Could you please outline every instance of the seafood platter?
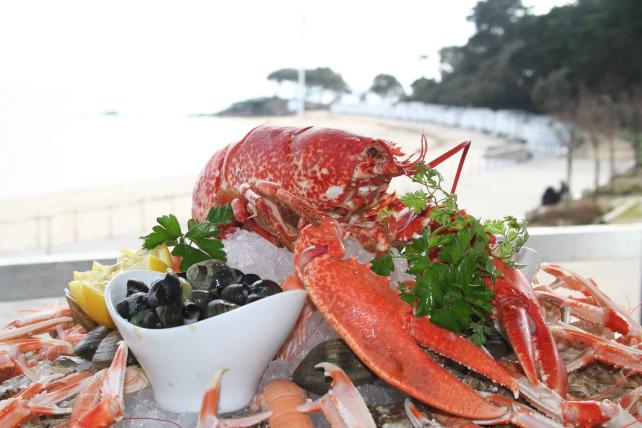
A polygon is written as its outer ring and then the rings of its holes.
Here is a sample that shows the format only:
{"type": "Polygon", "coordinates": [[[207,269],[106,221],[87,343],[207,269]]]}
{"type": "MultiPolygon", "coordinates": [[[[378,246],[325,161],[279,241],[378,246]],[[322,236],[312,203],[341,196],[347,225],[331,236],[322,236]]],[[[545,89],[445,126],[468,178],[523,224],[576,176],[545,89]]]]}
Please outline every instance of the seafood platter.
{"type": "Polygon", "coordinates": [[[525,245],[529,236],[525,224],[512,217],[482,221],[457,205],[456,188],[470,143],[465,142],[428,161],[426,140],[422,135],[419,152],[406,158],[394,143],[334,129],[261,126],[211,156],[194,187],[192,217],[183,224],[172,214],[164,215],[141,242],[141,249],[122,249],[114,266],[95,262],[86,272],[74,272],[65,294],[67,305],[33,310],[7,324],[0,332],[0,427],[35,426],[78,427],[135,426],[270,427],[443,427],[508,426],[531,427],[639,427],[641,414],[642,327],[591,280],[559,266],[545,263],[525,245]],[[448,190],[438,170],[440,162],[458,155],[458,169],[448,190]],[[386,192],[391,178],[401,176],[415,182],[417,190],[401,195],[386,192]]]}

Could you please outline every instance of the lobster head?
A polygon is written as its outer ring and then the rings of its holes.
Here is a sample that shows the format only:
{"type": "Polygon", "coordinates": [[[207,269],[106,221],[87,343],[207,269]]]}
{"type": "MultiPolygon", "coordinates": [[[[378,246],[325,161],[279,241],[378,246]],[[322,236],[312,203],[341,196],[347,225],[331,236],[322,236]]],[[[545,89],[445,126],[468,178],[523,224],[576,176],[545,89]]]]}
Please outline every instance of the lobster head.
{"type": "Polygon", "coordinates": [[[381,205],[382,201],[386,200],[386,191],[390,182],[393,177],[410,174],[415,166],[425,155],[426,142],[422,141],[422,151],[415,160],[408,159],[402,160],[397,159],[404,154],[394,143],[385,140],[362,136],[336,129],[308,127],[295,131],[292,141],[293,158],[301,160],[298,166],[303,185],[293,189],[294,193],[310,202],[315,208],[320,209],[339,219],[347,220],[352,214],[370,211],[381,205]]]}

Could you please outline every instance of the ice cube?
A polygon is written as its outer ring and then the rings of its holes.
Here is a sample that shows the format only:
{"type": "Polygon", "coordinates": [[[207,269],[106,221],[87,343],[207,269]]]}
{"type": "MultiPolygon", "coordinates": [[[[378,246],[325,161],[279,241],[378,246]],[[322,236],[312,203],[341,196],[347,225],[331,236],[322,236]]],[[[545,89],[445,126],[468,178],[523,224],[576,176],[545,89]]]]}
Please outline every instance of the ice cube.
{"type": "Polygon", "coordinates": [[[269,279],[282,284],[289,275],[293,273],[293,255],[287,250],[276,246],[255,233],[239,229],[233,234],[224,239],[223,242],[227,256],[229,266],[239,269],[245,273],[254,273],[265,279],[269,279]]]}

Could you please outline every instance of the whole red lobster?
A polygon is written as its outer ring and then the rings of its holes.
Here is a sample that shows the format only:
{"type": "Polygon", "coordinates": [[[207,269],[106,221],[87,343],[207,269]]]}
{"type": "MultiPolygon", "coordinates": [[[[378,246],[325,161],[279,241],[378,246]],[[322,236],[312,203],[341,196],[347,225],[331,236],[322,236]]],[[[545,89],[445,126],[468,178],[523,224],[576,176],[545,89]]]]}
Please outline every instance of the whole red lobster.
{"type": "MultiPolygon", "coordinates": [[[[381,378],[426,403],[448,412],[470,418],[487,419],[502,416],[507,410],[489,404],[428,357],[418,343],[460,362],[516,391],[517,384],[506,370],[478,348],[457,335],[432,324],[425,318],[413,318],[411,307],[398,298],[397,292],[387,285],[387,278],[380,277],[352,259],[343,260],[342,237],[347,234],[358,240],[367,249],[382,252],[396,242],[408,240],[428,224],[427,211],[418,215],[402,205],[395,195],[385,193],[392,177],[412,174],[419,161],[423,162],[427,149],[426,138],[422,137],[421,151],[416,159],[396,160],[404,154],[393,143],[334,129],[261,126],[249,132],[243,139],[220,150],[208,161],[195,186],[193,197],[193,217],[203,219],[211,207],[231,202],[236,224],[294,251],[297,276],[296,280],[307,289],[314,303],[353,350],[381,378]],[[394,213],[381,222],[378,216],[384,209],[394,213]]],[[[527,279],[520,272],[498,263],[504,277],[497,281],[495,303],[497,314],[531,382],[537,384],[542,379],[562,396],[566,394],[567,382],[566,371],[527,279]]],[[[426,164],[433,168],[460,151],[461,156],[451,191],[455,191],[470,142],[466,141],[426,164]]]]}

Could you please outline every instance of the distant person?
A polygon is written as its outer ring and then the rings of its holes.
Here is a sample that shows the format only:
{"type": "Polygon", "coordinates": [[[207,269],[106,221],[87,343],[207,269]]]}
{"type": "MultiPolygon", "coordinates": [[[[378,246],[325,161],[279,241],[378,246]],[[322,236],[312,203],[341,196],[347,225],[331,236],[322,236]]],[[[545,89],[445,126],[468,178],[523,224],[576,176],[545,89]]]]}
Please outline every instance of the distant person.
{"type": "Polygon", "coordinates": [[[568,193],[568,187],[564,181],[561,181],[559,191],[551,186],[547,187],[542,197],[542,201],[541,206],[549,206],[558,204],[561,200],[564,194],[568,193]]]}

